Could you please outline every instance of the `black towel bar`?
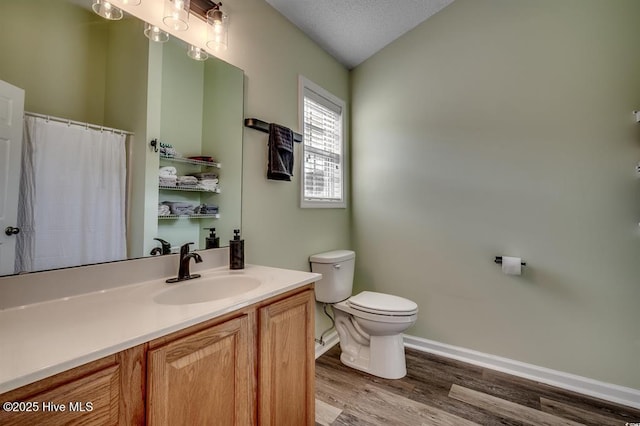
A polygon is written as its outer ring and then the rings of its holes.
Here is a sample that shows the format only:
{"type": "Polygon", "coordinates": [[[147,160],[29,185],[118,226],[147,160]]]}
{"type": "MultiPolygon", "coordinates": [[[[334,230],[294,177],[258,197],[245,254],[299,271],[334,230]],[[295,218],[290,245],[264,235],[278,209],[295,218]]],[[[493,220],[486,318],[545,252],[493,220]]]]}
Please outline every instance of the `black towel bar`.
{"type": "MultiPolygon", "coordinates": [[[[243,121],[245,126],[265,133],[269,133],[269,123],[255,118],[248,118],[243,121]]],[[[301,143],[303,139],[302,135],[298,133],[294,132],[293,133],[294,142],[301,143]]]]}

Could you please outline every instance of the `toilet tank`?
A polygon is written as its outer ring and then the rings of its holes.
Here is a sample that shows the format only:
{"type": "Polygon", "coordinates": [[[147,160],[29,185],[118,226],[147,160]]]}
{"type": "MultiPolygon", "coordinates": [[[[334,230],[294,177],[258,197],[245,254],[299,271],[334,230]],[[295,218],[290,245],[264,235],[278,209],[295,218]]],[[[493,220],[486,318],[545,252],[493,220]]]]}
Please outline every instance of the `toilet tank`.
{"type": "Polygon", "coordinates": [[[310,256],[311,271],[322,274],[323,278],[315,283],[315,297],[317,301],[325,303],[336,303],[345,300],[351,296],[353,283],[355,256],[355,252],[348,250],[335,250],[310,256]]]}

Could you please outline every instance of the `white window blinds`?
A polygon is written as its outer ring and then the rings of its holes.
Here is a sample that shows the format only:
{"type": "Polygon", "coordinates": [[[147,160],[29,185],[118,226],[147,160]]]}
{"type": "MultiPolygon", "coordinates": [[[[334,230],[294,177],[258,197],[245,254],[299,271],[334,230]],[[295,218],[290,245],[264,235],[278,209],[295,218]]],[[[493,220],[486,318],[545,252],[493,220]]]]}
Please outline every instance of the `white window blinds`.
{"type": "Polygon", "coordinates": [[[303,110],[304,147],[303,170],[302,207],[344,207],[343,125],[343,105],[339,105],[321,94],[305,85],[304,89],[303,110]]]}

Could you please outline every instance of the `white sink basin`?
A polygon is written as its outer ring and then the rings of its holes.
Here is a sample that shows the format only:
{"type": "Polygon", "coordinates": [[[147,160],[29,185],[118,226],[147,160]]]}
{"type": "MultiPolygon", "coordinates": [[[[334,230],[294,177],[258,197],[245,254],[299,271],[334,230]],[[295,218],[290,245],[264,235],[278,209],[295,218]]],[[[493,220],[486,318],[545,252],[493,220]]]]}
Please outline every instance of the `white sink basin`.
{"type": "Polygon", "coordinates": [[[161,293],[154,297],[154,301],[159,304],[170,305],[178,305],[199,303],[228,298],[253,290],[260,286],[261,282],[257,279],[249,276],[231,275],[197,278],[190,280],[172,284],[173,287],[161,293]]]}

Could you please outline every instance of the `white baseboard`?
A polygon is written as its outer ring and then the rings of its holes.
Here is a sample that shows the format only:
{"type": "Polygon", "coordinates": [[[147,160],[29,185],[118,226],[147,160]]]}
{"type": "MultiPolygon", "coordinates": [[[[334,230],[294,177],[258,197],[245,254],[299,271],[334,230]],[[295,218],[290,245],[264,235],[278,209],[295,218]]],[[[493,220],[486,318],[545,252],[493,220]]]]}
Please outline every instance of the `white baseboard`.
{"type": "Polygon", "coordinates": [[[598,381],[584,377],[571,374],[517,361],[460,347],[450,345],[404,334],[404,346],[420,351],[426,352],[499,371],[587,395],[612,402],[640,409],[640,390],[598,381]]]}
{"type": "Polygon", "coordinates": [[[315,359],[319,358],[323,354],[334,346],[339,343],[338,335],[335,329],[328,333],[324,340],[325,344],[323,345],[316,342],[315,347],[315,359]]]}

